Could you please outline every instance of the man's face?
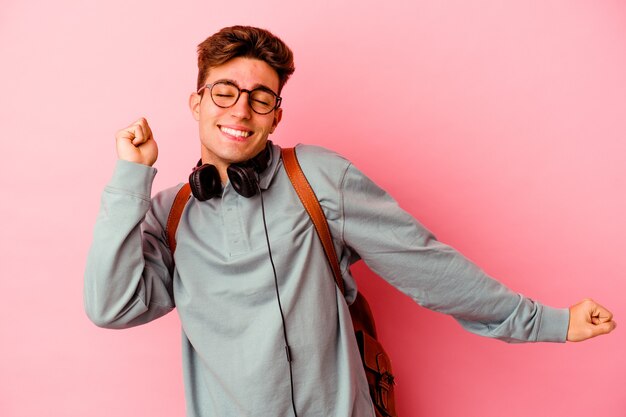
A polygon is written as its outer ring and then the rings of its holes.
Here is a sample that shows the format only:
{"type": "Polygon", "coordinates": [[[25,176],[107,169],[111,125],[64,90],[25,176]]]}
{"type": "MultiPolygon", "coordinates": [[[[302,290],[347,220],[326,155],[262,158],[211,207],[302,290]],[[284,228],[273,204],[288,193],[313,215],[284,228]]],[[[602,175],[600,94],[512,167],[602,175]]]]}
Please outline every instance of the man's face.
{"type": "MultiPolygon", "coordinates": [[[[282,114],[282,109],[276,109],[265,115],[256,114],[248,105],[248,93],[242,92],[238,100],[232,107],[226,108],[218,107],[211,99],[209,89],[205,89],[203,95],[194,92],[190,98],[190,108],[194,117],[199,123],[199,133],[201,144],[202,163],[210,163],[217,167],[224,181],[228,164],[249,160],[263,150],[266,144],[269,134],[273,132],[280,121],[282,114]]],[[[241,89],[251,90],[260,87],[266,87],[277,94],[279,83],[277,72],[263,61],[256,59],[237,57],[219,66],[210,68],[205,84],[211,84],[221,80],[227,80],[235,84],[241,89]]]]}

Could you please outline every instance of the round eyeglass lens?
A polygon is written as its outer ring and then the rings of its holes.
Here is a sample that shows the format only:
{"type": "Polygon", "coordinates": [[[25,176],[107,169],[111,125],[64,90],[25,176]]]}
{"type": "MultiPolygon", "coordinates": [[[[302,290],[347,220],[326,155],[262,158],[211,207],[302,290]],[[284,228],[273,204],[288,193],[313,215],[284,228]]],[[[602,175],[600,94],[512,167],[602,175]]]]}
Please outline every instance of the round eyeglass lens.
{"type": "Polygon", "coordinates": [[[264,90],[258,89],[250,92],[250,96],[249,101],[253,110],[260,114],[266,114],[272,111],[275,107],[276,99],[274,95],[264,90]]]}
{"type": "Polygon", "coordinates": [[[231,84],[227,83],[217,83],[212,86],[211,91],[211,96],[214,102],[217,106],[224,107],[229,107],[235,104],[239,95],[239,91],[237,87],[231,84]]]}

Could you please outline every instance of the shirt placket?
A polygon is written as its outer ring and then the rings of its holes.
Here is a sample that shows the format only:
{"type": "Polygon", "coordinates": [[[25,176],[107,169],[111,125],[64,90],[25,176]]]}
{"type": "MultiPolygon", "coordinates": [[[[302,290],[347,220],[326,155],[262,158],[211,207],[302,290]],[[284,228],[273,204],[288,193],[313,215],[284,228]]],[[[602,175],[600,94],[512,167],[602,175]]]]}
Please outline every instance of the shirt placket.
{"type": "Polygon", "coordinates": [[[241,255],[249,251],[249,243],[244,231],[243,224],[244,219],[242,218],[240,204],[241,197],[231,188],[226,186],[222,198],[222,215],[226,236],[226,240],[230,257],[241,255]]]}

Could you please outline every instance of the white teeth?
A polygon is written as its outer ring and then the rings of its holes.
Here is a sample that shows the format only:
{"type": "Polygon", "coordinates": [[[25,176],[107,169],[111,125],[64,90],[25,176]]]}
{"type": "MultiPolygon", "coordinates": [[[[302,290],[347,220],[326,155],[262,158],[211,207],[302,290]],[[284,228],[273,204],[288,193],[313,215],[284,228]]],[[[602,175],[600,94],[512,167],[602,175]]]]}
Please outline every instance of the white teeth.
{"type": "Polygon", "coordinates": [[[247,137],[252,133],[248,131],[242,131],[226,127],[220,127],[220,130],[223,132],[233,136],[242,137],[246,138],[247,137]]]}

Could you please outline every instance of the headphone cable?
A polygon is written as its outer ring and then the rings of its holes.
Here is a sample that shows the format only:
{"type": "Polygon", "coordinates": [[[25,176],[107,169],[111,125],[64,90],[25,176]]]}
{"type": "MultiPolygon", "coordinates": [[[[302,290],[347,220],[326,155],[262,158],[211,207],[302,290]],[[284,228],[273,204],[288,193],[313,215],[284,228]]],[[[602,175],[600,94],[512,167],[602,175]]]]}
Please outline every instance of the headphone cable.
{"type": "Polygon", "coordinates": [[[295,405],[292,360],[287,334],[285,320],[279,293],[276,268],[273,260],[269,237],[266,220],[263,197],[258,180],[257,179],[256,183],[260,197],[261,203],[263,223],[264,227],[269,256],[274,276],[275,290],[282,323],[283,334],[285,343],[285,350],[289,367],[290,383],[291,399],[294,416],[298,417],[295,405]]]}

